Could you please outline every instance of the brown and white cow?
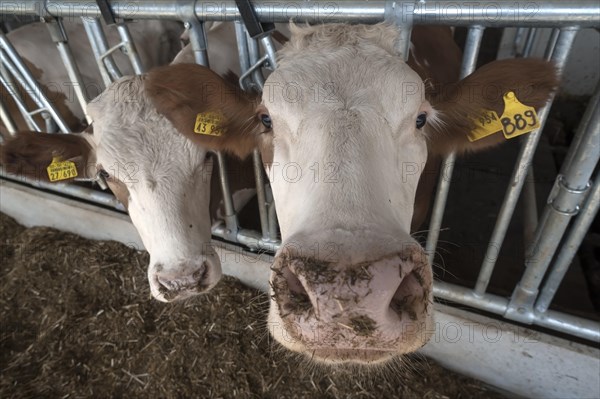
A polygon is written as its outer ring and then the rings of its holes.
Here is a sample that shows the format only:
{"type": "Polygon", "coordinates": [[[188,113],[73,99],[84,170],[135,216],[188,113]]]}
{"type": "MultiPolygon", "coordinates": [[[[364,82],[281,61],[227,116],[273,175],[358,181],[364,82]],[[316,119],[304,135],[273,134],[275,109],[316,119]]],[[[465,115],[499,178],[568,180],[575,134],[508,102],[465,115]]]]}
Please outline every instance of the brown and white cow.
{"type": "MultiPolygon", "coordinates": [[[[48,181],[46,169],[55,157],[75,162],[79,177],[96,177],[98,170],[104,170],[109,174],[108,185],[119,201],[125,205],[150,255],[148,274],[151,291],[156,299],[167,302],[182,299],[207,291],[216,284],[221,275],[220,262],[211,244],[211,224],[219,210],[220,192],[215,190],[214,179],[211,190],[211,177],[213,173],[213,158],[205,147],[196,145],[178,132],[168,120],[156,110],[149,98],[146,76],[127,76],[112,84],[88,105],[87,111],[94,120],[92,133],[90,129],[80,134],[51,134],[28,132],[20,132],[1,145],[0,164],[11,173],[48,181]]],[[[254,183],[251,162],[243,163],[233,159],[228,162],[228,172],[234,193],[235,208],[239,211],[247,200],[254,183]]],[[[223,80],[219,79],[205,82],[205,92],[196,93],[199,97],[221,95],[223,80]]],[[[233,90],[229,95],[234,103],[239,91],[233,90]]]]}
{"type": "Polygon", "coordinates": [[[427,29],[413,31],[413,56],[408,64],[397,54],[398,31],[383,23],[375,26],[335,24],[309,27],[292,27],[292,38],[280,53],[279,67],[267,80],[261,100],[239,93],[235,102],[223,101],[223,93],[233,91],[232,86],[219,96],[202,96],[206,81],[219,80],[215,74],[197,66],[181,65],[155,70],[147,80],[156,107],[184,134],[203,146],[245,154],[257,143],[262,153],[274,193],[283,243],[272,267],[269,324],[271,333],[283,346],[322,362],[375,364],[417,349],[427,342],[432,332],[432,271],[422,248],[409,234],[415,208],[423,204],[415,203],[423,165],[430,159],[454,150],[460,153],[488,147],[505,140],[501,132],[472,143],[466,137],[475,127],[474,119],[485,110],[503,111],[503,95],[512,90],[523,104],[538,108],[544,105],[557,85],[556,69],[546,61],[529,59],[494,61],[454,84],[460,55],[449,35],[435,35],[427,29]],[[222,124],[223,134],[218,137],[202,137],[191,133],[197,112],[220,111],[228,123],[222,124]]]}

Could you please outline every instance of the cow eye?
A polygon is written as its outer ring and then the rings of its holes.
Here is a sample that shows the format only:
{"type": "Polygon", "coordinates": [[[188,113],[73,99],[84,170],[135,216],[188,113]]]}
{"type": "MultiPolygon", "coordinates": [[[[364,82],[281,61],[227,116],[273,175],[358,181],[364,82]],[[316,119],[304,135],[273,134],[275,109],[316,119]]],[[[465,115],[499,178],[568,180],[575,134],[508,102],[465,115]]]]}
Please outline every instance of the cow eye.
{"type": "Polygon", "coordinates": [[[271,129],[272,127],[272,121],[270,115],[265,113],[263,113],[259,115],[259,116],[263,125],[268,129],[271,129]]]}
{"type": "Polygon", "coordinates": [[[417,116],[416,123],[416,128],[419,129],[423,128],[425,126],[427,118],[427,114],[426,112],[422,112],[417,116]]]}

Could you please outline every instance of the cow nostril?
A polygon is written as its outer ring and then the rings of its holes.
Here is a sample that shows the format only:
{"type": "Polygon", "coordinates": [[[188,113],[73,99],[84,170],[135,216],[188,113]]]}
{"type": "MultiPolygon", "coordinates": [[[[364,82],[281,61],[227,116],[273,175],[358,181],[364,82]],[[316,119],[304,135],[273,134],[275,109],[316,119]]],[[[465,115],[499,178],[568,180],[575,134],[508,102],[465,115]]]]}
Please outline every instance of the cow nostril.
{"type": "Polygon", "coordinates": [[[313,307],[306,289],[296,275],[291,271],[289,267],[285,267],[282,271],[283,277],[287,283],[288,293],[288,301],[285,301],[285,309],[287,312],[302,313],[309,311],[313,307]]]}
{"type": "Polygon", "coordinates": [[[419,272],[414,270],[407,275],[402,280],[390,302],[390,307],[393,312],[397,314],[400,319],[405,318],[415,322],[418,319],[416,305],[422,300],[423,294],[423,288],[419,282],[419,278],[414,274],[419,272]]]}

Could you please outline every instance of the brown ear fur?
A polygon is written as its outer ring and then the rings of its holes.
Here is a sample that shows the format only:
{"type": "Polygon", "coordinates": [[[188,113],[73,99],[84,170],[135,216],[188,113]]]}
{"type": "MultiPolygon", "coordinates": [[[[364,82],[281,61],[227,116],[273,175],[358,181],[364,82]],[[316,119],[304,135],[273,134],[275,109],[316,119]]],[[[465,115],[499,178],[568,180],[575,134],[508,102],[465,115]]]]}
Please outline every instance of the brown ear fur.
{"type": "Polygon", "coordinates": [[[469,115],[475,117],[484,109],[494,110],[500,116],[504,108],[503,95],[509,91],[513,91],[521,103],[538,109],[545,105],[559,84],[557,70],[552,63],[537,59],[510,59],[495,61],[487,64],[456,84],[444,86],[437,96],[428,100],[440,114],[441,123],[429,125],[427,131],[430,137],[429,148],[431,154],[442,155],[455,151],[459,153],[470,151],[475,151],[495,145],[505,141],[503,133],[497,133],[474,142],[469,142],[467,134],[476,127],[469,115]]]}
{"type": "Polygon", "coordinates": [[[180,132],[193,141],[208,149],[230,152],[242,158],[248,155],[256,145],[258,136],[262,126],[256,115],[257,98],[246,93],[208,68],[194,64],[175,64],[154,69],[148,73],[145,82],[145,90],[158,112],[166,117],[176,128],[180,132]],[[221,114],[224,119],[223,124],[219,127],[222,132],[221,136],[210,136],[193,133],[197,114],[204,112],[216,112],[221,114]]]}
{"type": "Polygon", "coordinates": [[[51,134],[26,131],[22,131],[5,141],[0,147],[0,164],[7,172],[39,180],[48,181],[47,168],[52,161],[53,157],[59,157],[63,160],[72,160],[76,165],[79,176],[85,176],[88,160],[92,149],[87,140],[77,134],[51,134]]]}

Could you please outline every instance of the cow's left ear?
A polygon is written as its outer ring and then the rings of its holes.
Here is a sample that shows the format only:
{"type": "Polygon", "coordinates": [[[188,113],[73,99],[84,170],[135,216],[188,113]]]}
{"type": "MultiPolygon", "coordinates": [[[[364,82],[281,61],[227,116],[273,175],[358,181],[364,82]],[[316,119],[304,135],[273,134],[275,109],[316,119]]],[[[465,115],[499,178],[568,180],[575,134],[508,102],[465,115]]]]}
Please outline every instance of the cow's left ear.
{"type": "Polygon", "coordinates": [[[243,91],[229,79],[223,78],[208,68],[194,64],[174,64],[150,70],[144,81],[145,92],[150,98],[157,111],[168,119],[178,131],[194,142],[207,149],[229,152],[243,159],[256,147],[261,125],[256,113],[259,98],[243,91]]]}
{"type": "Polygon", "coordinates": [[[558,86],[558,73],[553,63],[537,59],[511,59],[497,61],[487,64],[456,84],[443,87],[437,96],[428,100],[437,112],[436,123],[428,125],[426,131],[429,137],[428,144],[431,154],[444,155],[454,151],[461,153],[480,150],[502,143],[512,134],[516,136],[518,128],[525,124],[523,131],[529,130],[535,125],[533,108],[537,110],[546,104],[558,86]],[[501,129],[504,122],[505,132],[501,129]],[[519,112],[524,115],[517,116],[519,112]]]}

